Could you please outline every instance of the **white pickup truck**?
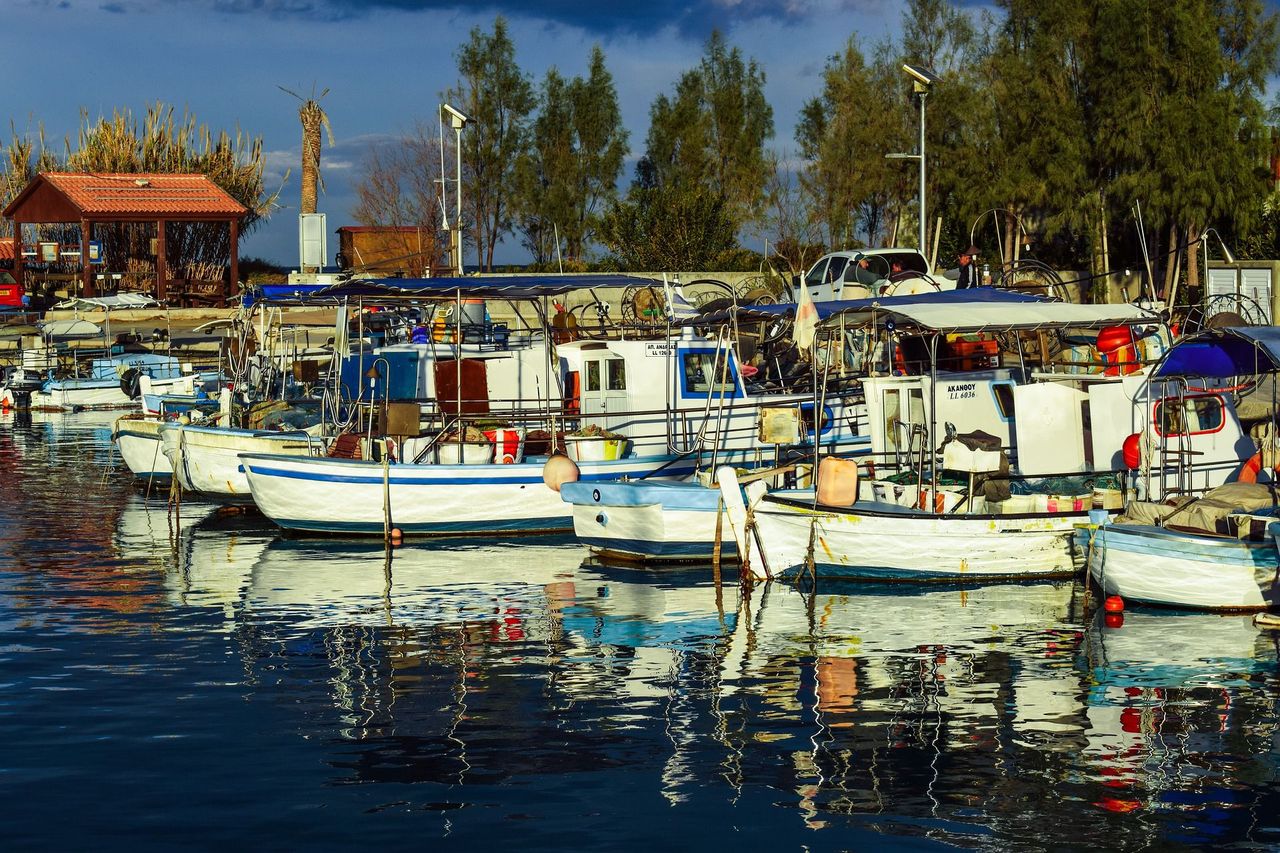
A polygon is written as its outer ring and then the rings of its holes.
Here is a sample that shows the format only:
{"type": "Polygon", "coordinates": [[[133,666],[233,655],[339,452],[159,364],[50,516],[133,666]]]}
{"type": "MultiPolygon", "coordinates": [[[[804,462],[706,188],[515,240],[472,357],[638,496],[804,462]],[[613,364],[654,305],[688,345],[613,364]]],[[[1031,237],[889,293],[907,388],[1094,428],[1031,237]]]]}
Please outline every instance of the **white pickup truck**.
{"type": "Polygon", "coordinates": [[[927,259],[918,250],[902,248],[881,248],[837,251],[821,257],[795,286],[804,285],[813,301],[846,300],[888,295],[905,295],[954,289],[956,282],[941,275],[931,275],[927,259]]]}

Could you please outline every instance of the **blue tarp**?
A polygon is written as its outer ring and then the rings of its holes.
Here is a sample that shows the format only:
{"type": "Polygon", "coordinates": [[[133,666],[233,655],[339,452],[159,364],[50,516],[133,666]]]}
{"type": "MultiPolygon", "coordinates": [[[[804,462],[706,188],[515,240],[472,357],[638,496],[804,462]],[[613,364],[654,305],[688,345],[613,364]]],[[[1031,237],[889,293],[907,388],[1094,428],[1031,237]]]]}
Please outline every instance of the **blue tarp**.
{"type": "Polygon", "coordinates": [[[1188,376],[1215,378],[1239,377],[1280,371],[1280,328],[1269,326],[1237,327],[1209,330],[1174,344],[1152,374],[1157,377],[1188,376]]]}
{"type": "Polygon", "coordinates": [[[317,292],[317,296],[377,299],[381,297],[446,299],[456,297],[460,290],[463,298],[487,298],[520,300],[556,296],[575,291],[597,288],[626,287],[636,285],[663,288],[663,281],[643,277],[615,274],[586,274],[582,275],[531,275],[414,279],[396,278],[374,279],[358,279],[325,288],[317,292]]]}
{"type": "Polygon", "coordinates": [[[663,282],[655,279],[622,274],[526,275],[507,276],[415,278],[360,278],[329,285],[307,285],[289,284],[261,286],[252,296],[246,295],[246,305],[256,301],[313,302],[332,303],[345,299],[441,299],[456,298],[460,290],[463,298],[523,300],[557,296],[576,291],[597,288],[629,287],[634,285],[654,287],[662,292],[663,282]]]}

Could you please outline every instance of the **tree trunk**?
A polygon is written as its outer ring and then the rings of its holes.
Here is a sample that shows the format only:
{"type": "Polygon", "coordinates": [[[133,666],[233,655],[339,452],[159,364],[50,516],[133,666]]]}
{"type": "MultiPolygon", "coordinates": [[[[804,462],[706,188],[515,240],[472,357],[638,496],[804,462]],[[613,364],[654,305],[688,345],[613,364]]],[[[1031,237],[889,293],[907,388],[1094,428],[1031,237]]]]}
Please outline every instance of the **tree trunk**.
{"type": "Polygon", "coordinates": [[[301,214],[311,214],[317,212],[320,154],[321,156],[321,137],[322,111],[314,101],[307,101],[299,111],[302,127],[302,163],[301,186],[301,214]]]}
{"type": "MultiPolygon", "coordinates": [[[[1197,241],[1187,247],[1186,278],[1187,288],[1183,295],[1185,301],[1190,298],[1190,288],[1199,287],[1203,293],[1202,272],[1200,268],[1200,261],[1201,243],[1197,241]]],[[[1185,231],[1189,239],[1191,235],[1199,235],[1198,224],[1193,222],[1187,225],[1185,231]]]]}
{"type": "Polygon", "coordinates": [[[1002,264],[1008,264],[1015,259],[1015,247],[1018,241],[1018,222],[1011,203],[1006,210],[1001,214],[1004,219],[1004,229],[1001,259],[1002,264]]]}
{"type": "Polygon", "coordinates": [[[1163,256],[1165,264],[1163,280],[1163,286],[1160,291],[1160,297],[1163,298],[1173,290],[1173,283],[1178,273],[1179,265],[1179,257],[1181,250],[1178,239],[1179,231],[1176,223],[1171,223],[1169,227],[1167,249],[1163,256]]]}

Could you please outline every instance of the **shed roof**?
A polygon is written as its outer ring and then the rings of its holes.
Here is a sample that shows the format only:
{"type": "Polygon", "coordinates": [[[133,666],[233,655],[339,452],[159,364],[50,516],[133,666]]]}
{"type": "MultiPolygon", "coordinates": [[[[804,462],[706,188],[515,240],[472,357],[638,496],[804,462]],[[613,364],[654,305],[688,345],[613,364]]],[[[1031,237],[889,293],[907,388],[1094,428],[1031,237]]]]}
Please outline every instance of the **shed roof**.
{"type": "Polygon", "coordinates": [[[375,234],[388,233],[417,233],[423,231],[429,231],[433,228],[426,226],[352,226],[349,225],[340,227],[335,230],[339,233],[371,233],[375,234]]]}
{"type": "Polygon", "coordinates": [[[223,219],[244,217],[249,211],[204,174],[164,174],[142,173],[109,174],[89,173],[39,173],[3,211],[4,216],[31,222],[73,221],[84,218],[124,220],[163,217],[197,219],[223,219]]]}

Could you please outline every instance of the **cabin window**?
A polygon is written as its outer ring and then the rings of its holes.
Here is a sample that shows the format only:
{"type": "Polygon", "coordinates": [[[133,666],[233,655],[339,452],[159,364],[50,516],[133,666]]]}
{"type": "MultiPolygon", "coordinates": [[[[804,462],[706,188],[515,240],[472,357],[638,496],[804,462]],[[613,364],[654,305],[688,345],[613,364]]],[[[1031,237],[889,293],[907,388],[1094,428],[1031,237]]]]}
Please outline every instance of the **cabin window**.
{"type": "Polygon", "coordinates": [[[1015,415],[1014,396],[1014,388],[1012,384],[1004,383],[999,383],[991,385],[997,408],[1002,419],[1007,420],[1013,420],[1015,415]]]}
{"type": "Polygon", "coordinates": [[[1216,432],[1223,427],[1225,415],[1222,398],[1216,396],[1199,396],[1183,398],[1180,405],[1179,400],[1171,398],[1157,402],[1154,414],[1158,434],[1162,436],[1192,435],[1216,432]]]}
{"type": "MultiPolygon", "coordinates": [[[[815,408],[812,402],[801,403],[801,419],[806,435],[814,435],[814,416],[815,408]]],[[[821,408],[820,425],[819,430],[821,435],[830,431],[834,425],[834,412],[830,406],[825,405],[821,408]]]]}
{"type": "Polygon", "coordinates": [[[682,380],[682,391],[687,396],[694,396],[712,394],[730,397],[738,396],[736,367],[731,360],[726,373],[724,366],[724,356],[717,357],[717,351],[708,350],[700,352],[689,352],[681,354],[682,380]]]}
{"type": "Polygon", "coordinates": [[[605,389],[611,391],[621,391],[626,390],[626,382],[625,359],[611,359],[606,362],[606,378],[605,389]]]}
{"type": "Polygon", "coordinates": [[[600,361],[596,360],[586,362],[586,391],[591,392],[601,390],[601,380],[600,361]]]}

